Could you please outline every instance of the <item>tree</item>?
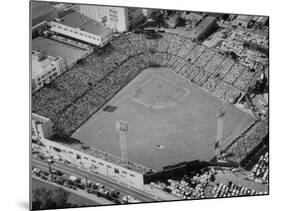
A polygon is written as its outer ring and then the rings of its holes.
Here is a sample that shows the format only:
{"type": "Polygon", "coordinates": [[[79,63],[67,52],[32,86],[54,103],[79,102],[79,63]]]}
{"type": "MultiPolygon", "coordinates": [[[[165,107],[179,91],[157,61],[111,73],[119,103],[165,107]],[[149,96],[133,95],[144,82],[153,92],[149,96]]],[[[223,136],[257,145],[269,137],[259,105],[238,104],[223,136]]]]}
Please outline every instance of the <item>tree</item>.
{"type": "Polygon", "coordinates": [[[70,193],[68,192],[67,192],[61,188],[59,188],[52,190],[51,189],[47,190],[46,188],[38,188],[33,191],[32,209],[56,209],[61,208],[68,207],[71,205],[67,203],[68,198],[70,193]]]}

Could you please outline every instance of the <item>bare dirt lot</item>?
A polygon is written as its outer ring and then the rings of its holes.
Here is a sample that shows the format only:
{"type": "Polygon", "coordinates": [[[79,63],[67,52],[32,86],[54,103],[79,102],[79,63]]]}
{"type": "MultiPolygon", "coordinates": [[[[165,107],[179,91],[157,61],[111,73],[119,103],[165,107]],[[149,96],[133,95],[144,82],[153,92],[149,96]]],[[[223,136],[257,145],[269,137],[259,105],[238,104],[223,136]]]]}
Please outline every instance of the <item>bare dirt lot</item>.
{"type": "MultiPolygon", "coordinates": [[[[108,102],[105,106],[110,105],[118,107],[114,112],[104,112],[102,108],[76,131],[73,133],[73,137],[77,138],[90,146],[115,155],[120,157],[119,134],[115,128],[116,121],[121,120],[127,122],[129,126],[127,137],[128,156],[129,160],[157,170],[165,166],[196,159],[203,160],[210,160],[214,155],[214,145],[216,137],[217,124],[216,113],[223,105],[222,101],[211,95],[195,85],[184,80],[175,74],[167,68],[150,68],[145,70],[141,73],[108,102]]],[[[244,113],[230,105],[224,105],[226,112],[224,123],[222,147],[226,145],[237,136],[253,122],[254,118],[248,114],[244,113]]]]}

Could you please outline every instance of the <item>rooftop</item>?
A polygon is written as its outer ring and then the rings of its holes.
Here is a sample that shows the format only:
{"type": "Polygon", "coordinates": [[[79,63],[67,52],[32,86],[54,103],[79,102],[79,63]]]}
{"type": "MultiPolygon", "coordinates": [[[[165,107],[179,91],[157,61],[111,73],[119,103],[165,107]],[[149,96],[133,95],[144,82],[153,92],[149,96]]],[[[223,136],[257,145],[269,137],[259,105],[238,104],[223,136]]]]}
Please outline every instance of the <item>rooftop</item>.
{"type": "Polygon", "coordinates": [[[202,19],[204,17],[200,14],[191,12],[192,13],[187,14],[183,14],[181,15],[183,19],[184,18],[186,20],[198,21],[202,19]]]}
{"type": "Polygon", "coordinates": [[[39,53],[32,52],[32,78],[36,78],[37,77],[45,74],[48,70],[49,69],[45,68],[53,64],[51,63],[57,58],[49,57],[51,56],[46,56],[43,60],[39,61],[39,53]]]}
{"type": "Polygon", "coordinates": [[[52,12],[57,10],[55,8],[45,3],[41,2],[32,2],[31,6],[32,8],[32,20],[33,20],[39,17],[52,12]]]}
{"type": "Polygon", "coordinates": [[[61,57],[65,59],[68,67],[70,65],[78,59],[76,58],[80,58],[87,53],[87,51],[58,41],[50,39],[40,36],[38,36],[32,40],[32,49],[36,51],[44,51],[49,55],[53,57],[61,57]]]}
{"type": "Polygon", "coordinates": [[[253,16],[245,15],[238,15],[236,19],[237,20],[241,21],[250,22],[252,20],[253,16]]]}
{"type": "Polygon", "coordinates": [[[193,30],[192,33],[194,37],[200,36],[202,32],[203,32],[212,24],[216,21],[216,18],[212,16],[208,16],[206,17],[200,22],[199,23],[193,30]]]}
{"type": "Polygon", "coordinates": [[[70,27],[75,28],[79,28],[84,31],[87,32],[97,35],[101,35],[109,31],[111,31],[111,29],[92,19],[80,13],[73,11],[71,11],[71,12],[62,17],[62,18],[60,22],[61,23],[70,27]]]}

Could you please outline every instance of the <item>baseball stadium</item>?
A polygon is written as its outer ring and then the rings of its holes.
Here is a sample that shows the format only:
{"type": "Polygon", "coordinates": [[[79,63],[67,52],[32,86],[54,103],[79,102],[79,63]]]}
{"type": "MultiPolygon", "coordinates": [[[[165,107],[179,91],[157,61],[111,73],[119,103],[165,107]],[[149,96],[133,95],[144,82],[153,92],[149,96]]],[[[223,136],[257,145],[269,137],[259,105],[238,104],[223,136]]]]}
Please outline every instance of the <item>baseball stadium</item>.
{"type": "Polygon", "coordinates": [[[57,126],[58,133],[80,140],[78,145],[89,146],[93,151],[100,152],[91,154],[119,165],[124,158],[124,147],[126,158],[129,162],[124,168],[143,173],[150,171],[160,171],[165,167],[196,160],[209,161],[215,156],[215,145],[218,134],[218,110],[223,109],[224,113],[220,147],[223,152],[231,154],[230,160],[240,162],[259,143],[267,129],[268,122],[259,120],[252,114],[243,110],[236,106],[246,93],[250,83],[255,78],[255,74],[246,67],[215,50],[210,49],[183,35],[158,30],[156,39],[148,38],[145,33],[129,33],[118,36],[101,49],[97,49],[86,58],[82,60],[50,83],[32,95],[32,112],[48,118],[57,126]],[[127,129],[121,133],[116,127],[116,122],[125,122],[127,129]],[[120,145],[121,135],[125,136],[125,146],[120,145]]]}

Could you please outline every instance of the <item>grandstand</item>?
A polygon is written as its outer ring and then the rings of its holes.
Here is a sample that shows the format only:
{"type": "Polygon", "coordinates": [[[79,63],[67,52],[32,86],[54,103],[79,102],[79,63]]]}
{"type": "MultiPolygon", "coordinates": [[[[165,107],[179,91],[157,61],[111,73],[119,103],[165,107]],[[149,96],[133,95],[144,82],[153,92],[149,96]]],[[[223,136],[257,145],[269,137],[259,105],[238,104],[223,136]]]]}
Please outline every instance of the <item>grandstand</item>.
{"type": "MultiPolygon", "coordinates": [[[[215,112],[215,108],[226,102],[227,106],[235,115],[231,117],[237,120],[228,124],[230,129],[232,126],[235,132],[227,132],[224,148],[231,151],[236,152],[240,145],[234,143],[242,143],[240,135],[249,127],[253,134],[258,133],[259,124],[267,124],[260,121],[254,121],[254,117],[241,112],[229,104],[238,101],[246,92],[247,86],[255,75],[249,69],[229,58],[213,50],[194,42],[187,37],[168,32],[162,32],[154,39],[147,39],[144,34],[134,34],[122,35],[118,37],[101,49],[94,52],[83,61],[75,65],[66,72],[57,78],[48,86],[42,88],[32,96],[32,112],[49,118],[58,126],[58,130],[67,135],[73,135],[77,137],[78,132],[93,118],[100,113],[102,108],[106,105],[116,101],[120,94],[133,79],[141,77],[143,70],[152,67],[166,67],[165,72],[170,71],[170,73],[165,73],[169,80],[174,77],[179,81],[197,92],[205,98],[212,99],[215,105],[210,112],[215,112]],[[239,121],[241,116],[247,119],[242,125],[239,121]],[[231,143],[230,147],[227,146],[231,143]]],[[[139,163],[153,169],[166,165],[173,164],[162,161],[158,166],[149,161],[139,161],[138,158],[133,156],[132,161],[139,163]]],[[[173,153],[161,160],[168,160],[174,156],[176,159],[169,162],[179,162],[183,159],[196,159],[197,155],[193,155],[189,158],[177,154],[176,148],[173,153]]],[[[202,146],[208,148],[208,152],[205,156],[197,156],[201,159],[210,159],[211,149],[213,142],[207,142],[200,147],[200,141],[193,150],[194,152],[202,146]]],[[[232,159],[238,161],[257,144],[247,144],[247,150],[232,159]]],[[[109,152],[117,157],[120,156],[113,147],[109,152]]],[[[206,101],[193,101],[206,106],[206,101]]],[[[107,152],[109,150],[100,146],[102,150],[107,152]]],[[[214,119],[207,123],[212,126],[214,119]]],[[[82,141],[91,140],[83,137],[82,141]]],[[[203,136],[198,139],[204,140],[206,137],[203,136]]],[[[250,143],[255,142],[249,137],[250,143]]],[[[208,128],[209,132],[215,128],[208,128]]],[[[205,121],[201,119],[201,125],[205,121]]],[[[102,143],[109,146],[109,144],[102,143]]]]}

